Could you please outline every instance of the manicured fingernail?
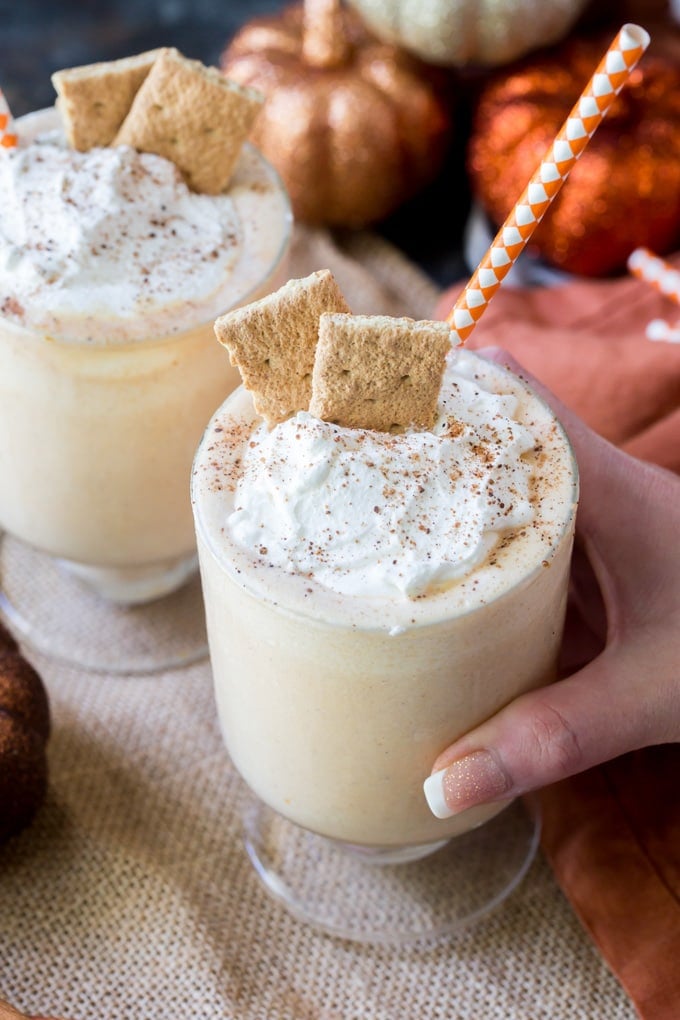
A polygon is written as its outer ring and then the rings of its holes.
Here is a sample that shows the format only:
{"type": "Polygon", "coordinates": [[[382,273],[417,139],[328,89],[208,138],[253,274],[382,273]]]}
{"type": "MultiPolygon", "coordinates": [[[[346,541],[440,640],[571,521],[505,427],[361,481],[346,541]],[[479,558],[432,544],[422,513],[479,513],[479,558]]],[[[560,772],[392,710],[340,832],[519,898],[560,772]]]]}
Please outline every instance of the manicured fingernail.
{"type": "Polygon", "coordinates": [[[439,818],[447,818],[475,805],[498,799],[508,792],[512,784],[509,778],[491,753],[480,749],[455,761],[446,768],[433,773],[424,783],[424,791],[428,805],[433,814],[439,818]]]}

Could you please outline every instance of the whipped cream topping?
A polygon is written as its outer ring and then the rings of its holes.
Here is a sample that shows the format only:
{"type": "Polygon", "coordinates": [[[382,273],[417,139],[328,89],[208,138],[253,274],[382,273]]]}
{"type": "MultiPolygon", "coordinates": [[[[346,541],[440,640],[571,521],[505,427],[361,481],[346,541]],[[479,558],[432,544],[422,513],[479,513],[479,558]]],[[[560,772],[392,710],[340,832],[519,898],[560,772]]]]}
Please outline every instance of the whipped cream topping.
{"type": "MultiPolygon", "coordinates": [[[[2,154],[0,163],[0,312],[17,323],[72,340],[131,340],[177,332],[210,319],[233,303],[234,295],[224,293],[243,250],[243,233],[238,196],[245,188],[266,205],[263,195],[274,187],[254,164],[249,182],[237,174],[231,192],[215,196],[191,193],[174,164],[155,154],[139,153],[127,146],[95,149],[81,153],[68,148],[59,130],[45,132],[2,154]]],[[[259,279],[258,270],[251,267],[250,278],[239,282],[241,299],[259,279]]],[[[269,268],[266,262],[258,268],[260,276],[269,268]]]]}
{"type": "Polygon", "coordinates": [[[514,418],[519,399],[513,394],[495,394],[475,377],[475,359],[455,352],[450,357],[441,392],[438,419],[434,430],[391,434],[341,428],[301,412],[270,430],[263,424],[256,428],[242,452],[227,529],[233,540],[263,563],[309,578],[340,594],[388,597],[412,597],[432,593],[473,572],[487,558],[506,532],[530,523],[536,514],[531,495],[532,466],[523,457],[537,446],[534,433],[514,418]]]}

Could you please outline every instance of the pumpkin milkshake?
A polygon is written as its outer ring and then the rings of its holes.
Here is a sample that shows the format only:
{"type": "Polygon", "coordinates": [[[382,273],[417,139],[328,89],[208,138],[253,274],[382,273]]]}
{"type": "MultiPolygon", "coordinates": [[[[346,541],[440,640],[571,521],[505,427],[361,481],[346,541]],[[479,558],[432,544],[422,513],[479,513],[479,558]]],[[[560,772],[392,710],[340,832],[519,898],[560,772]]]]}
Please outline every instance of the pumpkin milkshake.
{"type": "MultiPolygon", "coordinates": [[[[138,77],[140,57],[68,72],[60,102],[69,137],[79,148],[67,144],[58,114],[50,109],[17,120],[18,147],[0,155],[0,417],[0,526],[27,544],[63,560],[99,592],[117,601],[132,602],[154,597],[180,584],[194,563],[195,547],[187,486],[194,448],[209,416],[239,378],[215,349],[211,321],[222,311],[263,295],[280,281],[290,227],[289,205],[277,176],[255,149],[240,142],[227,185],[197,190],[191,172],[133,136],[128,144],[100,138],[93,148],[83,141],[85,122],[76,104],[82,83],[112,91],[112,83],[132,70],[138,77]]],[[[159,51],[174,73],[200,73],[173,51],[159,51]]],[[[136,104],[161,59],[151,53],[142,87],[136,80],[136,104]]]]}
{"type": "MultiPolygon", "coordinates": [[[[348,315],[338,308],[337,294],[318,303],[311,277],[308,292],[297,296],[314,314],[297,318],[299,337],[316,317],[318,336],[308,407],[291,410],[259,371],[244,342],[250,329],[270,377],[277,372],[276,345],[266,331],[274,322],[275,295],[218,321],[217,331],[255,393],[238,388],[213,417],[196,456],[192,492],[218,713],[229,753],[249,786],[272,809],[301,826],[340,841],[374,847],[428,846],[480,824],[501,809],[489,804],[445,821],[432,817],[422,787],[440,750],[524,691],[553,680],[564,616],[577,484],[569,444],[551,412],[520,379],[468,352],[450,351],[446,325],[348,315]],[[432,385],[432,406],[402,408],[400,391],[417,389],[432,385]],[[383,349],[395,392],[386,397],[374,375],[383,349]],[[346,398],[351,391],[351,404],[371,427],[358,426],[346,398]],[[435,346],[441,365],[431,362],[435,346]]],[[[294,376],[305,381],[305,359],[294,376]]]]}

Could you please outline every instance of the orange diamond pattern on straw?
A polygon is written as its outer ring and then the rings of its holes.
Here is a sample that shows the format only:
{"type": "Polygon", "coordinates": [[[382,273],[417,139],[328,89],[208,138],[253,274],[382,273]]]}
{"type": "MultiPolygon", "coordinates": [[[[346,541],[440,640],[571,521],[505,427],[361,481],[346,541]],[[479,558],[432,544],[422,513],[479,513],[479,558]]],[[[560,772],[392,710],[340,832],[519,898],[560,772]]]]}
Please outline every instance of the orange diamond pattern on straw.
{"type": "Polygon", "coordinates": [[[638,25],[625,24],[614,39],[513,209],[493,240],[490,247],[447,317],[453,333],[461,346],[467,339],[503,280],[525,246],[574,165],[650,42],[650,35],[638,25]]]}
{"type": "Polygon", "coordinates": [[[13,131],[13,118],[2,89],[0,89],[0,147],[5,148],[11,148],[16,147],[18,140],[17,136],[13,131]]]}
{"type": "MultiPolygon", "coordinates": [[[[627,261],[628,268],[632,275],[649,284],[659,293],[680,304],[680,272],[666,261],[642,246],[631,253],[627,261]]],[[[649,322],[646,328],[646,335],[649,340],[680,343],[680,324],[672,325],[663,319],[656,319],[649,322]]]]}
{"type": "Polygon", "coordinates": [[[632,275],[648,283],[661,294],[670,298],[680,305],[680,272],[666,261],[645,248],[636,248],[628,259],[627,266],[632,275]]]}
{"type": "Polygon", "coordinates": [[[649,322],[646,328],[646,338],[653,341],[661,341],[675,343],[680,343],[680,325],[672,325],[666,321],[661,319],[656,319],[649,322]]]}

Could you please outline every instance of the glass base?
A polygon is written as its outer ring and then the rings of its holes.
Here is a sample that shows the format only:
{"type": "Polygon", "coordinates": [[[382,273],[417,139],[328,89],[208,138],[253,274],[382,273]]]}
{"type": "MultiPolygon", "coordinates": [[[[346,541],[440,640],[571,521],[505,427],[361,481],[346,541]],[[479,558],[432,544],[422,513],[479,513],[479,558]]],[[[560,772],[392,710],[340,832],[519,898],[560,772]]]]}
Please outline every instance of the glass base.
{"type": "Polygon", "coordinates": [[[439,939],[476,922],[498,907],[522,881],[535,855],[540,837],[540,812],[536,798],[517,799],[486,823],[451,840],[418,847],[394,848],[369,848],[340,843],[299,828],[247,793],[242,808],[245,846],[254,868],[267,890],[297,918],[326,933],[356,942],[401,945],[439,939]]]}
{"type": "Polygon", "coordinates": [[[103,599],[124,606],[140,605],[164,597],[179,589],[196,573],[198,565],[197,554],[153,565],[134,568],[119,568],[97,567],[63,559],[56,560],[59,569],[80,581],[103,599]]]}
{"type": "Polygon", "coordinates": [[[36,650],[64,663],[93,671],[117,674],[151,673],[182,666],[206,657],[208,652],[201,587],[194,557],[164,565],[161,570],[124,571],[94,568],[56,559],[35,550],[6,533],[0,535],[0,613],[17,638],[36,650]]]}

